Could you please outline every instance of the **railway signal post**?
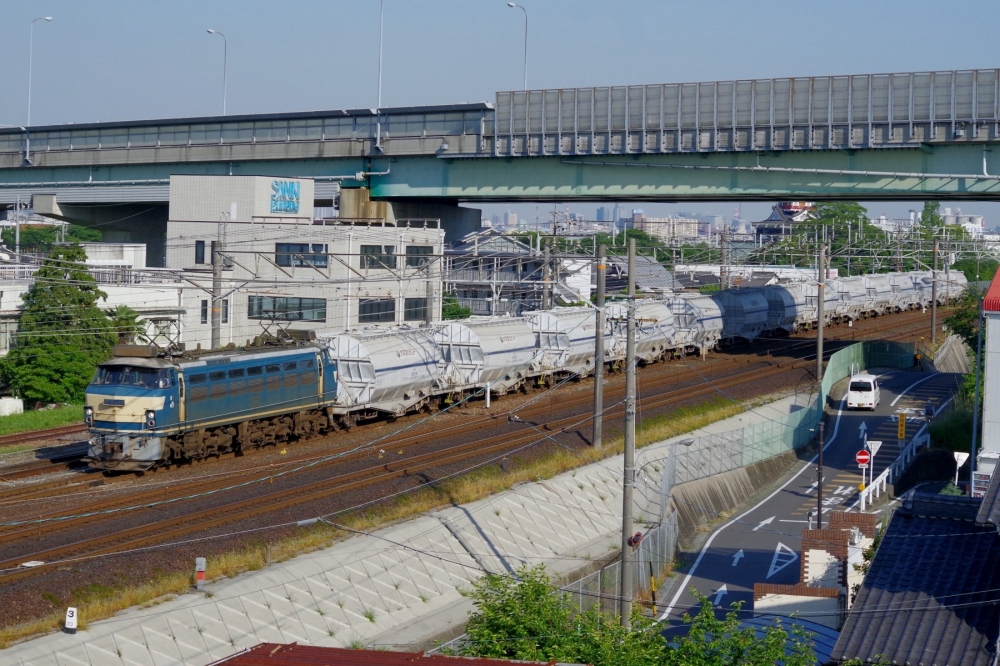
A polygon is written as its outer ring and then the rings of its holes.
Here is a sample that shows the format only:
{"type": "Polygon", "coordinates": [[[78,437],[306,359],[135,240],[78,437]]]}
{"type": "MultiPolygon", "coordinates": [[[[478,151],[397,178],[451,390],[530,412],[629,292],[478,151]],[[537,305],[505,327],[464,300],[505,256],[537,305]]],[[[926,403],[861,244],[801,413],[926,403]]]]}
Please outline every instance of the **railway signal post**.
{"type": "Polygon", "coordinates": [[[635,442],[636,361],[635,356],[635,238],[630,238],[628,248],[627,336],[626,347],[626,376],[624,434],[623,519],[622,530],[622,559],[620,596],[621,626],[629,628],[632,609],[634,552],[632,544],[638,544],[633,533],[633,494],[635,483],[635,470],[634,466],[635,442]]]}
{"type": "MultiPolygon", "coordinates": [[[[818,385],[818,394],[822,397],[823,363],[823,332],[824,316],[823,309],[825,298],[825,271],[824,264],[825,246],[821,246],[817,259],[819,278],[817,293],[817,365],[816,373],[818,385]]],[[[823,461],[825,404],[819,403],[820,410],[818,426],[817,492],[817,516],[816,529],[822,529],[823,515],[823,461]]]]}

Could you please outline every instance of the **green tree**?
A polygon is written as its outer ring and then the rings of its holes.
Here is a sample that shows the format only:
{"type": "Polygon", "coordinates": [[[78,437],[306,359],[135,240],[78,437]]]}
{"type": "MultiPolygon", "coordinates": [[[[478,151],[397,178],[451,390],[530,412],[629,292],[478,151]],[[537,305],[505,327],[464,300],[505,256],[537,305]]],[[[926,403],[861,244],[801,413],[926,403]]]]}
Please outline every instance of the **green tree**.
{"type": "Polygon", "coordinates": [[[940,215],[940,203],[936,201],[925,201],[921,216],[921,226],[928,234],[932,233],[935,228],[943,226],[943,221],[940,215]]]}
{"type": "Polygon", "coordinates": [[[723,619],[718,618],[709,599],[691,590],[700,600],[700,610],[696,616],[684,615],[684,622],[691,624],[687,635],[672,640],[666,663],[672,666],[726,666],[737,664],[744,666],[769,665],[781,663],[787,666],[811,666],[817,662],[811,640],[807,633],[799,627],[777,623],[767,628],[759,636],[757,630],[751,627],[741,627],[740,614],[742,602],[733,603],[723,619]]]}
{"type": "Polygon", "coordinates": [[[464,319],[470,317],[472,314],[471,308],[461,306],[457,298],[452,295],[444,295],[442,303],[442,319],[446,320],[455,319],[464,319]]]}
{"type": "Polygon", "coordinates": [[[474,583],[473,597],[475,606],[466,627],[468,640],[462,651],[462,655],[538,661],[555,661],[592,664],[596,666],[637,666],[664,662],[667,646],[660,633],[662,628],[636,612],[631,631],[621,627],[617,619],[602,615],[596,607],[577,615],[565,595],[555,592],[543,565],[531,568],[522,567],[513,575],[488,574],[474,583]]]}
{"type": "Polygon", "coordinates": [[[105,310],[111,328],[116,336],[118,344],[132,344],[138,342],[147,342],[148,339],[145,334],[147,320],[139,318],[139,313],[126,305],[120,305],[115,308],[109,308],[105,310]]]}
{"type": "Polygon", "coordinates": [[[964,340],[971,350],[975,350],[977,346],[979,327],[979,310],[980,304],[978,296],[968,290],[957,299],[952,314],[945,318],[945,323],[951,331],[958,335],[964,340]]]}
{"type": "Polygon", "coordinates": [[[86,255],[82,248],[75,246],[56,246],[37,271],[33,285],[22,297],[23,302],[19,330],[14,339],[14,346],[0,365],[0,375],[11,387],[16,394],[29,401],[56,402],[80,401],[98,362],[107,358],[117,339],[105,315],[97,305],[98,299],[106,299],[106,294],[98,289],[96,282],[85,266],[86,255]]]}
{"type": "MultiPolygon", "coordinates": [[[[47,251],[60,241],[59,230],[55,225],[26,226],[21,227],[20,238],[20,244],[22,248],[35,248],[41,251],[47,251]]],[[[100,242],[103,236],[102,231],[70,223],[67,228],[66,237],[66,242],[70,243],[91,242],[100,242]]],[[[15,229],[4,229],[0,235],[4,244],[10,249],[15,248],[15,229]]]]}
{"type": "Polygon", "coordinates": [[[583,613],[577,613],[565,595],[555,590],[543,566],[521,568],[513,575],[487,575],[475,583],[473,595],[475,606],[466,627],[468,639],[462,650],[462,655],[469,656],[592,664],[596,666],[720,666],[734,664],[745,666],[771,666],[776,663],[792,666],[812,665],[816,662],[811,640],[802,629],[779,624],[766,628],[760,636],[757,629],[740,627],[740,604],[734,604],[723,620],[718,619],[710,601],[700,595],[701,610],[696,617],[684,616],[690,625],[688,635],[667,641],[662,634],[664,626],[642,615],[637,607],[629,630],[621,627],[616,617],[602,614],[596,605],[583,613]]]}

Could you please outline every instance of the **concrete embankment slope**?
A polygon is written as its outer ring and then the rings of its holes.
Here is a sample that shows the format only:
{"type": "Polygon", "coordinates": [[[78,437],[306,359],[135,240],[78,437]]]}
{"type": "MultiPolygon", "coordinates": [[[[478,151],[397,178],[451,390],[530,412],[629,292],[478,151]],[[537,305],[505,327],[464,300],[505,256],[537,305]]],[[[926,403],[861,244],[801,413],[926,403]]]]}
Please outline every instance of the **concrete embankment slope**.
{"type": "MultiPolygon", "coordinates": [[[[547,480],[529,483],[477,502],[453,507],[340,542],[334,546],[234,578],[208,584],[203,593],[190,593],[150,608],[129,610],[112,619],[96,622],[75,635],[55,634],[19,644],[0,652],[0,663],[36,666],[59,663],[114,665],[205,664],[261,642],[346,646],[364,644],[419,649],[460,633],[472,603],[466,597],[473,581],[485,572],[507,572],[523,564],[545,564],[557,576],[568,582],[596,568],[617,550],[620,539],[622,456],[617,456],[547,480]]],[[[698,526],[719,512],[732,510],[779,477],[795,459],[794,454],[785,455],[674,488],[683,542],[692,539],[698,526]]],[[[801,408],[809,398],[801,395],[785,398],[695,432],[699,435],[722,433],[772,419],[801,408]]],[[[659,510],[659,487],[646,483],[638,493],[636,515],[652,521],[659,510]]],[[[652,465],[669,455],[672,440],[641,449],[638,462],[652,465]]]]}

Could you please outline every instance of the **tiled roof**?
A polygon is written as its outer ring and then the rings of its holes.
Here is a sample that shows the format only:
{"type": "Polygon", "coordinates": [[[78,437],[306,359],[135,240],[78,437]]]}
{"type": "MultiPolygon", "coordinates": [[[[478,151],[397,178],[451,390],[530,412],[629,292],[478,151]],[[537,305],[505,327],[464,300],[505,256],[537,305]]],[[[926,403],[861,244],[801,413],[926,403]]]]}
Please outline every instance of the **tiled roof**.
{"type": "MultiPolygon", "coordinates": [[[[672,291],[680,287],[672,274],[661,264],[651,257],[639,255],[635,257],[636,267],[636,288],[642,290],[655,290],[672,291]]],[[[626,257],[609,257],[609,263],[615,266],[621,275],[627,275],[627,269],[628,261],[626,257]]],[[[609,289],[612,281],[609,279],[609,289]]]]}
{"type": "Polygon", "coordinates": [[[249,650],[215,662],[212,666],[218,665],[233,666],[503,666],[513,664],[541,664],[545,662],[531,662],[478,658],[456,657],[376,650],[360,650],[292,644],[262,643],[249,650]]]}
{"type": "Polygon", "coordinates": [[[979,666],[994,664],[997,638],[1000,633],[1000,536],[994,527],[977,524],[978,498],[910,494],[893,516],[832,654],[834,664],[853,658],[871,660],[881,653],[892,663],[979,666]]]}
{"type": "Polygon", "coordinates": [[[987,292],[983,302],[983,308],[985,312],[1000,312],[1000,270],[994,277],[987,292]]]}

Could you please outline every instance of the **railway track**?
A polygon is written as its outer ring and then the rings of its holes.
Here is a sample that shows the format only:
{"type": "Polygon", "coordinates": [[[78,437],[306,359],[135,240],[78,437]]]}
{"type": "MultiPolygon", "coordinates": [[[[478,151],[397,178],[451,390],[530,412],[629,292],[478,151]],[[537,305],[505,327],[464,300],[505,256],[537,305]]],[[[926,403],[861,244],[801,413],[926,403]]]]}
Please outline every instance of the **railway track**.
{"type": "MultiPolygon", "coordinates": [[[[713,355],[693,368],[683,368],[674,363],[649,366],[642,371],[647,391],[666,382],[673,384],[695,381],[718,380],[719,374],[731,371],[733,362],[768,364],[776,362],[787,370],[792,358],[775,361],[778,353],[785,356],[814,348],[813,339],[792,337],[784,340],[769,340],[761,353],[732,356],[713,355]]],[[[95,480],[84,478],[57,479],[42,483],[0,490],[0,504],[8,504],[12,501],[34,499],[86,489],[131,478],[131,474],[95,480]]],[[[465,430],[493,421],[498,417],[494,414],[471,417],[460,424],[422,428],[418,426],[405,435],[384,440],[384,444],[395,447],[411,444],[432,433],[439,436],[459,430],[465,430]]],[[[895,328],[897,337],[904,337],[925,324],[913,313],[903,313],[890,321],[870,320],[861,332],[867,335],[895,328]],[[917,322],[899,320],[904,318],[917,319],[917,322]]],[[[75,459],[68,457],[59,461],[33,461],[28,468],[13,476],[0,474],[0,479],[12,479],[55,470],[52,463],[60,461],[71,467],[75,459]]],[[[290,457],[281,463],[285,466],[304,463],[327,456],[337,450],[333,449],[319,454],[313,453],[290,457]]],[[[589,396],[560,396],[560,407],[576,407],[590,404],[589,396]]],[[[526,416],[534,417],[545,414],[548,408],[543,407],[518,411],[526,416]]],[[[312,439],[312,443],[330,438],[335,445],[339,436],[335,434],[312,439]]],[[[835,335],[828,338],[830,345],[844,341],[835,335]]],[[[711,392],[706,390],[690,396],[694,398],[711,392]]],[[[219,458],[232,458],[234,454],[222,454],[219,458]]],[[[852,337],[859,329],[851,329],[852,337]]],[[[610,400],[615,393],[609,393],[610,400]]]]}
{"type": "Polygon", "coordinates": [[[0,446],[52,439],[66,435],[78,433],[82,434],[86,434],[86,427],[82,423],[36,431],[13,434],[12,435],[0,436],[0,446]]]}
{"type": "MultiPolygon", "coordinates": [[[[243,500],[168,517],[107,535],[97,536],[0,561],[0,569],[10,570],[29,560],[48,562],[73,557],[92,557],[125,549],[138,548],[291,507],[317,501],[402,477],[412,477],[428,470],[518,449],[577,428],[588,428],[586,415],[576,414],[539,424],[527,423],[528,429],[479,439],[408,457],[261,495],[249,503],[243,500]]],[[[754,382],[798,368],[808,368],[815,362],[806,354],[798,358],[773,359],[748,357],[747,365],[765,364],[727,377],[643,397],[643,406],[648,409],[689,401],[720,390],[754,382]]],[[[148,490],[112,503],[100,502],[103,511],[116,511],[127,505],[136,511],[147,511],[150,507],[184,503],[186,496],[218,491],[232,485],[262,482],[275,474],[275,468],[269,467],[237,481],[231,475],[206,483],[204,479],[189,481],[173,487],[148,490]]],[[[108,515],[83,515],[87,507],[76,507],[73,512],[56,512],[41,516],[38,523],[5,529],[0,533],[5,543],[78,527],[107,519],[108,515]]],[[[361,450],[316,463],[311,470],[371,457],[371,450],[361,450]]],[[[42,564],[34,567],[18,569],[0,576],[1,582],[11,582],[35,575],[50,568],[42,564]]],[[[613,393],[607,398],[614,406],[606,411],[606,419],[619,418],[623,410],[613,393]]],[[[560,408],[589,405],[590,395],[560,401],[560,408]]],[[[896,321],[887,325],[897,330],[893,337],[912,336],[914,326],[902,326],[896,321]]],[[[548,411],[548,406],[517,410],[523,419],[548,411]]],[[[407,439],[414,440],[422,435],[418,433],[404,438],[385,440],[381,445],[395,447],[407,439]]],[[[812,346],[810,342],[792,343],[802,351],[812,346]]],[[[469,421],[456,427],[469,430],[469,421]]],[[[304,459],[288,463],[305,464],[304,459]]]]}

